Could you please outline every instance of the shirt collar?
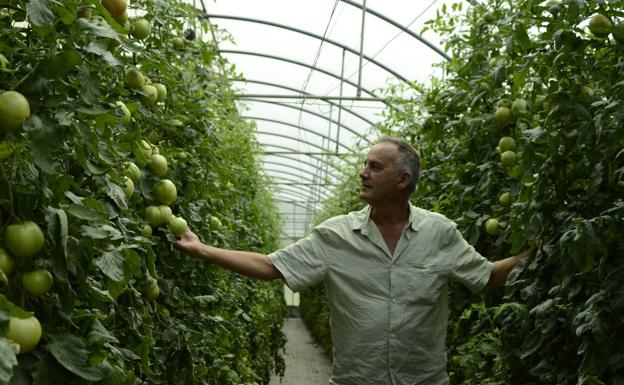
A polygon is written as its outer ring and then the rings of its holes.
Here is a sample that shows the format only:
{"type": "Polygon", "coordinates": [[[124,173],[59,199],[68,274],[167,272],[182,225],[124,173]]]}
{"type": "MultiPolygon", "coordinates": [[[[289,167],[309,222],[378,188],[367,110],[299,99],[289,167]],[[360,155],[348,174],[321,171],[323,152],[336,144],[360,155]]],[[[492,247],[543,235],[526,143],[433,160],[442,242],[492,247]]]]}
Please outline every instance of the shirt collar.
{"type": "MultiPolygon", "coordinates": [[[[365,234],[368,232],[368,228],[370,220],[371,207],[368,204],[366,207],[359,211],[355,213],[352,219],[351,224],[351,230],[358,230],[365,234]]],[[[409,208],[410,212],[407,226],[411,227],[412,231],[418,231],[418,228],[423,219],[422,215],[418,211],[418,209],[409,202],[409,208]]]]}

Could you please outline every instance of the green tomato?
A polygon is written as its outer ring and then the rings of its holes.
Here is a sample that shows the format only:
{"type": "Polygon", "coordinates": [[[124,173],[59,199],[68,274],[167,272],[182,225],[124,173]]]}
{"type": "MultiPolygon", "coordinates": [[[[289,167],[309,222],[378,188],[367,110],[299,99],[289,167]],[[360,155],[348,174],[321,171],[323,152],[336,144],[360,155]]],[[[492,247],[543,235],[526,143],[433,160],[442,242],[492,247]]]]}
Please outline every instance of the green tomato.
{"type": "Polygon", "coordinates": [[[132,30],[131,34],[138,39],[142,40],[146,38],[150,35],[151,31],[151,25],[149,21],[143,18],[135,20],[132,24],[132,30]]]}
{"type": "Polygon", "coordinates": [[[155,300],[160,294],[160,289],[157,280],[153,279],[151,282],[150,286],[148,288],[145,293],[146,297],[150,300],[155,300]]]}
{"type": "Polygon", "coordinates": [[[161,223],[161,215],[160,211],[158,207],[153,205],[151,206],[146,207],[144,217],[145,215],[145,218],[151,226],[155,227],[160,225],[161,223]]]}
{"type": "Polygon", "coordinates": [[[153,193],[156,200],[158,202],[165,205],[170,205],[176,200],[177,196],[177,190],[175,185],[172,181],[167,179],[163,179],[154,185],[153,193]]]}
{"type": "Polygon", "coordinates": [[[6,248],[14,255],[21,258],[31,257],[37,253],[44,246],[44,237],[43,233],[37,224],[31,221],[26,221],[21,223],[9,225],[4,232],[4,239],[6,248]]]}
{"type": "Polygon", "coordinates": [[[163,102],[166,100],[167,94],[167,90],[166,86],[160,83],[154,83],[153,85],[157,90],[158,98],[157,96],[157,101],[163,102]]]}
{"type": "Polygon", "coordinates": [[[221,222],[218,217],[214,216],[211,216],[210,220],[210,224],[212,227],[219,228],[222,226],[221,222]]]}
{"type": "Polygon", "coordinates": [[[158,92],[156,88],[152,85],[148,84],[146,84],[141,87],[142,96],[141,94],[140,99],[144,104],[149,105],[156,103],[158,99],[158,92]]]}
{"type": "Polygon", "coordinates": [[[153,230],[151,226],[148,224],[147,224],[143,226],[141,230],[141,234],[144,236],[150,236],[153,234],[153,230]]]}
{"type": "Polygon", "coordinates": [[[495,235],[498,233],[499,229],[499,221],[495,218],[491,218],[486,221],[485,226],[485,230],[487,234],[491,235],[495,235]]]}
{"type": "Polygon", "coordinates": [[[501,154],[501,163],[506,167],[511,167],[516,163],[517,159],[517,154],[513,151],[506,151],[501,154]]]}
{"type": "Polygon", "coordinates": [[[174,48],[178,49],[182,49],[184,47],[185,43],[184,39],[180,37],[174,37],[172,40],[172,44],[174,48]]]}
{"type": "Polygon", "coordinates": [[[597,37],[606,37],[611,31],[613,27],[613,23],[609,19],[609,18],[602,14],[595,14],[590,20],[588,26],[589,30],[597,37]]]}
{"type": "Polygon", "coordinates": [[[22,284],[26,291],[32,295],[37,297],[42,295],[49,291],[52,286],[53,282],[53,278],[51,274],[48,270],[44,269],[39,269],[34,271],[26,273],[22,276],[22,284]]]}
{"type": "Polygon", "coordinates": [[[127,9],[127,0],[102,0],[102,4],[109,12],[114,18],[119,17],[125,13],[127,9]]]}
{"type": "Polygon", "coordinates": [[[499,196],[499,203],[504,206],[507,206],[511,204],[513,200],[512,194],[509,192],[505,192],[499,196]]]}
{"type": "Polygon", "coordinates": [[[130,68],[126,73],[126,83],[130,88],[137,89],[141,89],[145,85],[146,79],[142,72],[135,68],[130,68]]]}
{"type": "Polygon", "coordinates": [[[37,318],[33,316],[34,317],[24,318],[10,317],[8,330],[5,337],[10,340],[16,343],[20,346],[19,354],[27,353],[33,350],[39,342],[42,334],[42,328],[37,318]]]}
{"type": "Polygon", "coordinates": [[[515,150],[516,146],[515,140],[511,137],[505,136],[506,137],[502,137],[499,141],[499,145],[501,153],[506,151],[510,151],[515,150]]]}
{"type": "Polygon", "coordinates": [[[500,107],[496,109],[495,115],[497,119],[502,125],[506,125],[510,123],[511,121],[511,111],[509,108],[505,107],[500,107]]]}
{"type": "Polygon", "coordinates": [[[612,32],[613,38],[619,43],[623,43],[624,41],[624,23],[618,23],[613,27],[612,32]]]}
{"type": "Polygon", "coordinates": [[[149,166],[153,174],[159,177],[163,177],[167,172],[167,159],[163,156],[159,154],[155,154],[150,157],[150,161],[149,166]]]}
{"type": "Polygon", "coordinates": [[[125,162],[123,163],[124,169],[124,175],[128,177],[135,182],[139,180],[141,175],[141,172],[139,168],[135,163],[131,162],[125,162]]]}
{"type": "Polygon", "coordinates": [[[176,237],[180,236],[188,230],[188,225],[186,220],[180,217],[177,217],[173,216],[169,222],[169,226],[172,232],[176,237]]]}
{"type": "Polygon", "coordinates": [[[160,214],[160,225],[167,224],[168,224],[173,216],[173,215],[172,211],[170,207],[165,205],[160,205],[158,207],[160,214]]]}
{"type": "Polygon", "coordinates": [[[5,249],[0,248],[0,270],[2,270],[7,276],[11,274],[14,269],[15,263],[14,259],[13,259],[5,249]]]}
{"type": "Polygon", "coordinates": [[[123,114],[122,118],[122,122],[124,126],[128,126],[131,122],[131,113],[125,104],[121,101],[117,101],[116,104],[121,110],[123,114]]]}
{"type": "Polygon", "coordinates": [[[514,100],[511,107],[511,111],[512,113],[517,115],[526,113],[527,109],[527,104],[525,100],[521,99],[517,99],[515,100],[514,100]]]}
{"type": "Polygon", "coordinates": [[[30,107],[27,99],[21,94],[15,91],[7,91],[0,94],[0,131],[10,132],[18,130],[30,115],[30,107]]]}
{"type": "Polygon", "coordinates": [[[155,146],[151,144],[151,143],[147,141],[142,139],[138,146],[140,150],[144,157],[149,159],[152,155],[158,153],[154,151],[155,146]]]}
{"type": "Polygon", "coordinates": [[[124,176],[123,186],[122,186],[126,199],[128,199],[133,195],[135,186],[134,185],[133,180],[126,176],[124,176]]]}

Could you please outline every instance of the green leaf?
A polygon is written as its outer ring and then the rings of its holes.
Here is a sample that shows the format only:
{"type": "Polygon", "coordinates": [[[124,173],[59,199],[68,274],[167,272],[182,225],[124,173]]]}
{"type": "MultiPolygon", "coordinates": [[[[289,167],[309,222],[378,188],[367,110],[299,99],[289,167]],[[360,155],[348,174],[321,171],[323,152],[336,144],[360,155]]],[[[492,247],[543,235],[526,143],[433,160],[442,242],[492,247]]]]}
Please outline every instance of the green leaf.
{"type": "Polygon", "coordinates": [[[34,316],[34,313],[26,311],[10,302],[3,294],[0,294],[0,309],[6,310],[6,311],[10,312],[11,316],[24,319],[34,316]]]}
{"type": "Polygon", "coordinates": [[[120,40],[117,34],[108,23],[101,19],[95,18],[85,19],[87,18],[80,18],[75,22],[78,26],[90,31],[97,36],[101,37],[110,38],[117,40],[120,40]]]}
{"type": "Polygon", "coordinates": [[[7,339],[0,336],[0,384],[8,384],[11,379],[13,375],[13,369],[18,363],[17,358],[18,346],[7,339]]]}
{"type": "Polygon", "coordinates": [[[55,169],[59,164],[53,153],[54,149],[60,147],[60,140],[65,136],[61,131],[60,127],[49,121],[43,121],[39,116],[33,115],[24,123],[24,130],[28,135],[28,140],[35,163],[39,168],[48,174],[55,174],[55,169]]]}
{"type": "Polygon", "coordinates": [[[99,227],[84,225],[83,224],[80,228],[82,235],[94,239],[109,239],[114,240],[121,239],[122,237],[121,233],[115,228],[109,225],[100,225],[99,227]]]}
{"type": "Polygon", "coordinates": [[[34,25],[40,27],[44,27],[50,25],[54,22],[55,18],[53,13],[50,7],[52,2],[49,0],[30,0],[27,5],[27,13],[31,20],[34,25]]]}
{"type": "Polygon", "coordinates": [[[76,69],[77,66],[82,63],[82,57],[74,48],[67,48],[62,52],[47,60],[42,62],[43,74],[49,78],[59,78],[64,76],[70,72],[76,69]]]}
{"type": "Polygon", "coordinates": [[[115,281],[122,281],[124,278],[124,259],[121,254],[118,250],[114,250],[110,251],[104,252],[100,258],[96,259],[95,263],[106,276],[115,281]]]}
{"type": "Polygon", "coordinates": [[[105,219],[105,214],[101,212],[83,205],[76,204],[72,204],[67,208],[67,212],[71,215],[77,218],[89,221],[95,221],[105,219]]]}
{"type": "Polygon", "coordinates": [[[83,341],[75,335],[67,334],[57,334],[55,335],[50,335],[50,341],[46,346],[47,349],[61,365],[71,372],[84,379],[90,381],[99,381],[105,376],[101,368],[89,365],[89,354],[83,341]]]}

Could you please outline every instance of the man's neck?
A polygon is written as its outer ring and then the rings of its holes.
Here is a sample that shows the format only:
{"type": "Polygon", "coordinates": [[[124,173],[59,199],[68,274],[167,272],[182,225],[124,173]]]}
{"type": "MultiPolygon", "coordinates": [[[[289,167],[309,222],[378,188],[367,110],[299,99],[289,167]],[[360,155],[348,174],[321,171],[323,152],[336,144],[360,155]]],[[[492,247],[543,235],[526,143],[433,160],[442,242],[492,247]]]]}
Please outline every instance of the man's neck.
{"type": "Polygon", "coordinates": [[[372,204],[370,204],[371,210],[370,218],[379,226],[388,226],[403,225],[407,222],[409,215],[409,200],[398,200],[391,202],[383,202],[372,204]]]}

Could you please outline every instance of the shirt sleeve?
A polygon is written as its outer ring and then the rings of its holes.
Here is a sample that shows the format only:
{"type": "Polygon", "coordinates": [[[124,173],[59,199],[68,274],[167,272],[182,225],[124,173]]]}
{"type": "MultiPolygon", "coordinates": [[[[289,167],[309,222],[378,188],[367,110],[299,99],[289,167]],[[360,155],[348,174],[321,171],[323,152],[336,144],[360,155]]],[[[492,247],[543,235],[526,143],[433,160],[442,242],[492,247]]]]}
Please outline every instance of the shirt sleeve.
{"type": "Polygon", "coordinates": [[[319,230],[314,229],[308,237],[299,240],[283,249],[278,250],[270,254],[269,257],[274,266],[281,272],[288,286],[292,291],[297,292],[318,283],[322,281],[327,270],[326,260],[323,250],[323,241],[319,230]]]}
{"type": "Polygon", "coordinates": [[[452,279],[462,284],[474,293],[484,289],[489,279],[493,267],[493,263],[489,261],[478,253],[463,237],[454,225],[449,231],[450,234],[448,238],[447,249],[452,261],[454,261],[450,274],[452,279]]]}

